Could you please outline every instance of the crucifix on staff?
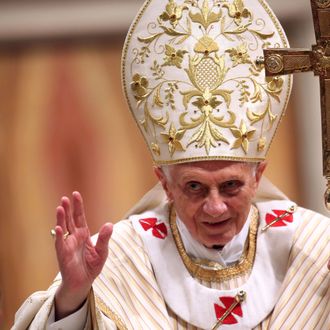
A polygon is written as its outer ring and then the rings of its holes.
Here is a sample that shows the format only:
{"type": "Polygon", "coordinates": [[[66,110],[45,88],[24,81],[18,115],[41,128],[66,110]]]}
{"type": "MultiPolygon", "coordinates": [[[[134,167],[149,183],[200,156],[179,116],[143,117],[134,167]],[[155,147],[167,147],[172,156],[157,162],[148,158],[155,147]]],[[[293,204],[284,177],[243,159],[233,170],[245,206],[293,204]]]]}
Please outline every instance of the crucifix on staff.
{"type": "Polygon", "coordinates": [[[327,189],[324,196],[327,209],[330,210],[330,0],[311,0],[311,2],[316,40],[316,44],[309,50],[295,49],[291,48],[287,49],[282,48],[276,49],[264,49],[264,59],[256,61],[264,63],[267,76],[275,76],[303,72],[313,71],[315,75],[319,76],[320,84],[321,108],[322,132],[323,166],[323,174],[327,181],[327,189]]]}

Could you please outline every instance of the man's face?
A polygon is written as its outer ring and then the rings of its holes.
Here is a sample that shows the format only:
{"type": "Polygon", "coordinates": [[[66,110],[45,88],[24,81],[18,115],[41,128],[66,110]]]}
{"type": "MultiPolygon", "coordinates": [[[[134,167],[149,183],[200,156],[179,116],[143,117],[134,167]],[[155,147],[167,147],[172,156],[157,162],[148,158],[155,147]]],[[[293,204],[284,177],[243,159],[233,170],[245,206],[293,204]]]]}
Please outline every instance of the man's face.
{"type": "Polygon", "coordinates": [[[167,175],[159,168],[156,169],[156,174],[160,180],[166,192],[168,197],[173,203],[179,217],[194,238],[202,244],[210,248],[215,245],[224,245],[230,241],[234,236],[240,232],[246,220],[249,213],[253,197],[255,196],[259,181],[265,168],[266,164],[253,165],[239,162],[219,161],[203,161],[169,166],[167,175]]]}

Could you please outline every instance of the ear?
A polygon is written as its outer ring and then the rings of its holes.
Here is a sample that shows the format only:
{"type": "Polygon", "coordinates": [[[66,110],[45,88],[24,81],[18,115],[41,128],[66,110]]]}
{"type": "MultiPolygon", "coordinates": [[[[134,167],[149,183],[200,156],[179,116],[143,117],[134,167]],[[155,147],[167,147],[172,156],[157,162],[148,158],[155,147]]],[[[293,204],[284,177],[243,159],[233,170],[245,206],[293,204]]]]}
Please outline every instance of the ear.
{"type": "Polygon", "coordinates": [[[256,179],[256,184],[257,184],[256,188],[258,188],[260,181],[265,170],[267,166],[267,162],[265,161],[263,161],[261,162],[257,165],[255,177],[256,179]]]}
{"type": "Polygon", "coordinates": [[[170,192],[168,179],[165,174],[161,167],[154,166],[154,172],[162,186],[166,194],[169,201],[171,201],[173,200],[171,192],[170,192]]]}

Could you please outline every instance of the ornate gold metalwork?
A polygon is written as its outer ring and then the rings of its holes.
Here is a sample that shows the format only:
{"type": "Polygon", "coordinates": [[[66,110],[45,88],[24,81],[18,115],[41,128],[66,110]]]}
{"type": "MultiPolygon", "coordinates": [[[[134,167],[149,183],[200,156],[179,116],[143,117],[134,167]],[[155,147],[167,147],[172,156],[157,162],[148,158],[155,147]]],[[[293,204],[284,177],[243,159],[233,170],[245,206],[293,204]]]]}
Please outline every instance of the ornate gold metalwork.
{"type": "Polygon", "coordinates": [[[320,9],[321,8],[324,9],[330,7],[330,0],[317,0],[316,3],[320,9]]]}
{"type": "Polygon", "coordinates": [[[274,74],[278,74],[284,69],[284,65],[283,58],[281,55],[275,54],[274,55],[270,55],[270,56],[266,58],[266,61],[264,61],[266,69],[267,70],[271,73],[274,74]]]}
{"type": "Polygon", "coordinates": [[[210,282],[214,281],[218,282],[222,282],[249,272],[252,268],[255,259],[256,247],[257,233],[259,222],[259,214],[257,208],[253,206],[253,213],[251,220],[249,235],[246,246],[241,259],[238,263],[232,266],[224,268],[220,265],[216,263],[211,263],[214,265],[211,265],[207,262],[200,261],[196,262],[186,253],[183,242],[176,224],[176,213],[173,206],[170,209],[170,225],[176,246],[183,262],[188,271],[193,277],[210,282]]]}
{"type": "Polygon", "coordinates": [[[267,76],[276,76],[286,74],[301,72],[310,71],[312,67],[312,52],[307,50],[283,49],[264,49],[264,61],[266,73],[267,76]]]}
{"type": "MultiPolygon", "coordinates": [[[[317,43],[312,46],[312,50],[282,49],[270,49],[264,50],[265,65],[266,73],[268,76],[283,74],[289,74],[297,72],[313,71],[315,75],[320,76],[321,98],[322,139],[323,155],[323,174],[329,182],[330,174],[330,23],[330,0],[311,0],[315,32],[317,43]],[[283,68],[277,72],[273,72],[272,67],[268,63],[270,58],[274,58],[274,56],[281,56],[283,59],[283,68]]],[[[329,183],[325,195],[326,206],[330,211],[330,189],[329,183]]]]}
{"type": "Polygon", "coordinates": [[[330,74],[327,73],[330,72],[330,41],[325,44],[321,45],[317,45],[313,46],[313,64],[314,62],[313,70],[315,74],[324,77],[330,76],[330,74]]]}

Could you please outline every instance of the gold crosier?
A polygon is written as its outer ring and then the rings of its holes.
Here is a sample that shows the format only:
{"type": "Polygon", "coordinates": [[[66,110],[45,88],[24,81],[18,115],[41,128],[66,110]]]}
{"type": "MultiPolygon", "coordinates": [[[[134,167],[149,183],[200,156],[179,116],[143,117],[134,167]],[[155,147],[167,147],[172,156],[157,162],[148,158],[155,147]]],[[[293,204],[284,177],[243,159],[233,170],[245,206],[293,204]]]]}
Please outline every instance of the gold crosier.
{"type": "Polygon", "coordinates": [[[265,49],[263,61],[265,65],[266,75],[271,76],[275,76],[300,72],[313,71],[315,75],[319,76],[320,80],[321,104],[322,135],[323,159],[323,174],[327,180],[327,188],[324,196],[326,208],[330,211],[330,0],[311,0],[311,4],[313,15],[314,26],[317,44],[313,45],[311,50],[283,49],[265,49]]]}

